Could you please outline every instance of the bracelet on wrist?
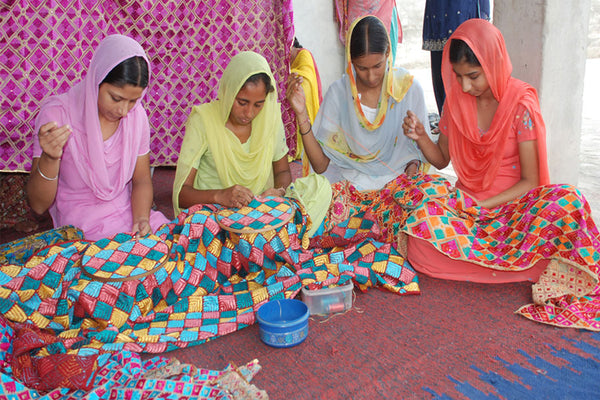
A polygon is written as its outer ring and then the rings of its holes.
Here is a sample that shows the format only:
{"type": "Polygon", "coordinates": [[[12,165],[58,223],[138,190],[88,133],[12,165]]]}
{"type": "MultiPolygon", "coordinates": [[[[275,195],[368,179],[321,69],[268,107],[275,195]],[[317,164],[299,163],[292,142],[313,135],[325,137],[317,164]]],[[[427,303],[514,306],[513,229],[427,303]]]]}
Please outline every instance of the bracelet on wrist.
{"type": "Polygon", "coordinates": [[[53,178],[47,177],[45,174],[44,175],[40,168],[39,162],[38,161],[37,167],[37,171],[43,179],[47,180],[48,181],[56,181],[58,177],[58,172],[57,175],[53,178]]]}
{"type": "Polygon", "coordinates": [[[299,131],[300,135],[303,136],[307,135],[312,129],[312,125],[309,121],[309,127],[307,131],[305,132],[299,131]]]}
{"type": "Polygon", "coordinates": [[[421,161],[419,160],[411,160],[413,161],[408,162],[405,168],[405,172],[408,171],[408,170],[411,165],[415,165],[417,169],[418,170],[421,164],[421,161]]]}

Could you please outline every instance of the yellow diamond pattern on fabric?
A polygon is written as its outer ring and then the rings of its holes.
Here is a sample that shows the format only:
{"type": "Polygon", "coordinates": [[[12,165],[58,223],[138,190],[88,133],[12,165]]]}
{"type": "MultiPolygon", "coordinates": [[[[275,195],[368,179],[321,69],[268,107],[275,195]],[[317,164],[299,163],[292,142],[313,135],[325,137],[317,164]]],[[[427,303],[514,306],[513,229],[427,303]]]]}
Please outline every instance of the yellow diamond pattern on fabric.
{"type": "Polygon", "coordinates": [[[253,301],[256,304],[261,303],[267,299],[268,297],[268,292],[266,288],[260,288],[260,289],[252,291],[251,293],[253,301]]]}
{"type": "MultiPolygon", "coordinates": [[[[300,204],[294,203],[294,219],[270,234],[240,235],[239,243],[234,245],[230,232],[220,229],[212,206],[199,206],[163,227],[153,236],[145,238],[154,241],[156,246],[147,246],[150,242],[132,239],[131,234],[118,234],[86,246],[59,244],[43,250],[24,265],[18,275],[28,272],[34,279],[11,282],[22,285],[12,288],[0,287],[0,311],[10,319],[33,323],[40,327],[51,328],[65,346],[68,353],[96,354],[101,351],[122,349],[138,352],[161,352],[197,344],[256,323],[255,313],[264,302],[274,299],[295,297],[304,285],[342,285],[353,279],[363,289],[379,284],[398,294],[419,293],[418,285],[410,285],[410,292],[402,288],[417,281],[416,274],[393,249],[390,245],[368,240],[330,249],[309,249],[302,246],[308,216],[300,204]],[[109,265],[110,260],[133,265],[141,253],[155,261],[163,257],[151,251],[164,244],[168,250],[169,274],[162,269],[143,278],[120,282],[104,282],[84,277],[82,268],[96,257],[106,262],[101,267],[121,268],[121,264],[109,265]],[[36,300],[41,291],[48,298],[57,297],[39,307],[36,300]],[[35,293],[23,301],[16,301],[18,292],[35,293]],[[45,293],[51,287],[60,287],[61,291],[45,293]],[[215,248],[215,253],[209,253],[205,243],[215,248]],[[145,244],[148,251],[139,249],[138,244],[145,244]],[[111,258],[115,252],[128,253],[125,257],[121,254],[111,258]],[[372,264],[377,265],[380,272],[373,271],[372,264]]],[[[38,356],[52,353],[45,347],[36,352],[38,356]]]]}
{"type": "MultiPolygon", "coordinates": [[[[8,311],[4,313],[5,317],[13,321],[18,322],[24,322],[28,319],[27,314],[21,309],[22,308],[15,305],[15,306],[11,307],[8,311]]],[[[43,324],[45,326],[46,324],[44,320],[36,318],[36,322],[39,323],[43,324]]]]}
{"type": "Polygon", "coordinates": [[[387,267],[387,263],[382,261],[383,262],[374,262],[372,265],[372,270],[378,273],[384,273],[387,267]]]}
{"type": "Polygon", "coordinates": [[[13,265],[5,265],[0,267],[0,269],[3,273],[8,275],[13,278],[17,276],[18,274],[22,269],[21,267],[13,265]]]}
{"type": "Polygon", "coordinates": [[[126,323],[129,316],[126,312],[123,311],[116,308],[113,311],[111,315],[111,320],[115,322],[113,323],[117,326],[122,326],[126,323]]]}
{"type": "MultiPolygon", "coordinates": [[[[461,190],[435,198],[424,197],[407,219],[403,231],[412,236],[426,240],[442,253],[452,258],[479,265],[483,268],[508,271],[521,271],[531,267],[539,260],[550,260],[548,266],[532,289],[534,304],[521,307],[517,312],[538,322],[567,327],[582,327],[593,330],[600,330],[600,234],[592,218],[589,204],[577,188],[567,185],[545,185],[533,189],[519,198],[489,210],[478,206],[475,200],[461,190]]],[[[432,187],[446,185],[442,177],[417,177],[416,189],[424,193],[432,187]]]]}

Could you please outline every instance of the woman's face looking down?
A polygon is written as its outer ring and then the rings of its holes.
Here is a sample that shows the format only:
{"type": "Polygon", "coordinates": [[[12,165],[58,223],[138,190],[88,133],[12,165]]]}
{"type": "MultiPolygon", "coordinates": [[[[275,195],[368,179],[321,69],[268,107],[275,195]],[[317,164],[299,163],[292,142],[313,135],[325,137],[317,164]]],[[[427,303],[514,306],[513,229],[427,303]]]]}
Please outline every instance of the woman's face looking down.
{"type": "Polygon", "coordinates": [[[388,54],[372,53],[355,58],[352,61],[357,77],[357,84],[358,84],[367,88],[377,88],[382,86],[387,66],[388,54]]]}
{"type": "Polygon", "coordinates": [[[457,63],[453,63],[452,67],[455,74],[456,78],[464,93],[466,93],[476,97],[492,95],[490,86],[482,67],[471,64],[465,61],[462,61],[457,63]]]}
{"type": "Polygon", "coordinates": [[[111,122],[116,122],[125,117],[143,95],[144,88],[128,84],[121,87],[108,83],[103,83],[99,85],[98,98],[98,109],[99,119],[111,122]]]}
{"type": "Polygon", "coordinates": [[[253,120],[261,111],[266,101],[267,93],[265,84],[261,81],[255,82],[247,82],[240,90],[236,96],[233,103],[229,117],[229,122],[236,126],[245,126],[250,125],[253,120]]]}

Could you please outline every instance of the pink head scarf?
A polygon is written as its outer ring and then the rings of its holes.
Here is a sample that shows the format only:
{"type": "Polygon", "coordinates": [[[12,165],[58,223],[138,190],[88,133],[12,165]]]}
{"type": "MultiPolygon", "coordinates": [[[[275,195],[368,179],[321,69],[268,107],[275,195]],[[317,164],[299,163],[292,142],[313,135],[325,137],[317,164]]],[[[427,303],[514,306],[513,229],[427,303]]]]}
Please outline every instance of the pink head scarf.
{"type": "MultiPolygon", "coordinates": [[[[117,154],[105,155],[102,150],[104,146],[98,114],[98,98],[99,86],[111,70],[126,59],[136,56],[143,57],[146,61],[150,72],[150,64],[141,45],[133,39],[122,35],[111,35],[102,40],[92,58],[86,76],[66,93],[49,98],[43,106],[59,106],[64,110],[73,131],[67,143],[81,177],[99,199],[109,201],[119,194],[132,177],[137,159],[136,153],[143,135],[149,135],[149,125],[147,115],[140,101],[121,120],[117,133],[122,132],[115,139],[120,141],[119,146],[114,147],[122,150],[117,154]],[[109,176],[107,165],[120,163],[118,176],[109,176]]],[[[48,121],[37,121],[40,124],[48,121]]],[[[37,125],[36,132],[40,129],[37,125]]]]}
{"type": "Polygon", "coordinates": [[[537,140],[539,167],[539,185],[549,183],[546,148],[545,127],[540,108],[536,90],[528,84],[511,76],[512,66],[501,32],[491,23],[482,19],[470,19],[461,24],[450,37],[443,51],[442,66],[442,75],[447,97],[444,104],[443,119],[438,126],[445,126],[444,132],[449,138],[449,147],[452,163],[462,184],[471,191],[476,192],[488,190],[492,185],[498,172],[503,155],[502,151],[519,104],[524,105],[530,113],[533,123],[539,128],[537,140]],[[480,63],[495,98],[499,103],[490,128],[485,134],[481,136],[478,125],[476,97],[463,92],[461,86],[457,81],[449,57],[449,50],[452,39],[459,39],[465,42],[474,53],[480,63]]]}

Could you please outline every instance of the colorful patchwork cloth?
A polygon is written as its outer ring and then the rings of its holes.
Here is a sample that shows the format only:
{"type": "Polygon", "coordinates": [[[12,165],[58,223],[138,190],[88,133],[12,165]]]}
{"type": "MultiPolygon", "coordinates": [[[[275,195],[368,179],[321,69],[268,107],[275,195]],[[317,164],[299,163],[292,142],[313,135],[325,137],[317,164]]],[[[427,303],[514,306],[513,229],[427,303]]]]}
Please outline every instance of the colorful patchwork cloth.
{"type": "Polygon", "coordinates": [[[548,185],[535,188],[518,199],[493,209],[487,209],[476,206],[476,202],[462,191],[451,192],[449,183],[441,177],[424,175],[416,178],[407,184],[397,197],[409,196],[415,209],[409,216],[403,229],[409,235],[429,241],[435,248],[452,259],[468,261],[486,268],[510,271],[517,271],[529,268],[542,259],[552,260],[533,288],[533,303],[522,307],[516,312],[535,321],[558,326],[600,330],[599,264],[600,260],[600,235],[591,215],[590,207],[583,195],[574,187],[567,185],[548,185]]]}
{"type": "Polygon", "coordinates": [[[126,233],[92,243],[79,240],[47,247],[35,254],[23,265],[5,265],[0,267],[0,312],[11,322],[33,326],[37,335],[49,334],[56,340],[28,340],[27,357],[20,366],[31,366],[51,356],[82,371],[98,360],[69,359],[63,355],[100,356],[105,352],[126,351],[158,353],[198,344],[253,324],[258,307],[271,299],[294,297],[304,285],[323,285],[342,284],[351,279],[362,290],[377,285],[398,294],[419,294],[417,275],[391,245],[368,240],[342,247],[308,250],[307,215],[301,206],[294,202],[294,216],[288,223],[275,230],[256,233],[234,233],[222,230],[215,217],[218,208],[211,206],[197,206],[181,213],[177,218],[153,235],[138,240],[126,233]]]}
{"type": "Polygon", "coordinates": [[[311,247],[331,247],[344,244],[350,241],[359,242],[368,238],[387,243],[392,243],[404,255],[403,249],[405,238],[401,229],[405,222],[408,215],[407,210],[412,209],[412,194],[419,195],[418,191],[414,193],[404,190],[412,184],[410,179],[405,175],[401,175],[378,190],[358,191],[349,181],[342,181],[332,184],[332,201],[323,223],[323,234],[311,239],[311,247]]]}
{"type": "MultiPolygon", "coordinates": [[[[13,371],[0,365],[0,399],[36,399],[36,398],[69,400],[82,399],[125,399],[138,400],[152,398],[181,400],[232,399],[268,399],[267,393],[249,383],[261,369],[258,360],[254,360],[239,368],[231,364],[221,371],[201,369],[189,364],[182,364],[176,359],[157,356],[145,361],[141,360],[139,354],[125,351],[89,356],[58,354],[54,357],[28,357],[27,362],[13,360],[13,371]],[[68,363],[61,362],[67,358],[72,362],[68,363]],[[74,373],[70,368],[74,368],[78,373],[74,373]],[[85,362],[94,359],[90,364],[85,362]]],[[[26,339],[17,333],[15,339],[17,350],[24,354],[28,353],[27,346],[22,346],[17,342],[25,342],[34,347],[40,347],[49,342],[55,342],[59,339],[44,335],[31,334],[37,329],[26,328],[24,324],[16,324],[29,332],[24,334],[26,339]]],[[[15,333],[6,329],[6,325],[0,324],[0,334],[5,335],[15,333]]]]}
{"type": "Polygon", "coordinates": [[[0,244],[0,265],[13,264],[23,264],[36,252],[48,246],[67,241],[81,240],[84,236],[82,230],[69,225],[31,235],[11,242],[0,244]]]}

